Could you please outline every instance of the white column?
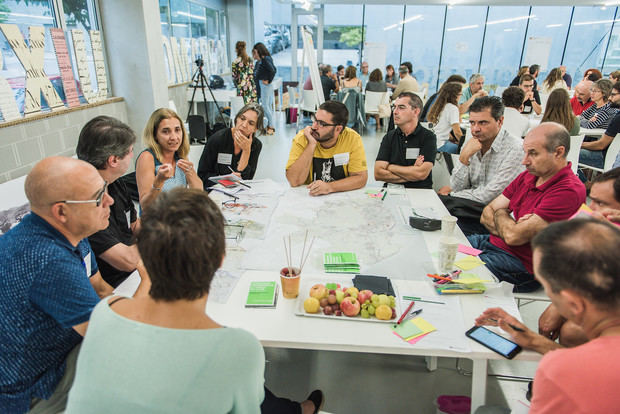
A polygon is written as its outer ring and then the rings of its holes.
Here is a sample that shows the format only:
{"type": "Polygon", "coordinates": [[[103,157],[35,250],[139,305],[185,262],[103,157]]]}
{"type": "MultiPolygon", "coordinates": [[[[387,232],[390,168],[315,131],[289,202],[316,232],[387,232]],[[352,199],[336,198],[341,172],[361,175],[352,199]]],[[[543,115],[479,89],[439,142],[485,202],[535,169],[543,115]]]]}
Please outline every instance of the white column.
{"type": "Polygon", "coordinates": [[[106,54],[113,96],[125,97],[129,124],[139,136],[152,112],[159,107],[168,107],[168,82],[166,70],[164,66],[164,50],[162,44],[162,35],[158,2],[150,1],[107,0],[99,2],[106,54]]]}

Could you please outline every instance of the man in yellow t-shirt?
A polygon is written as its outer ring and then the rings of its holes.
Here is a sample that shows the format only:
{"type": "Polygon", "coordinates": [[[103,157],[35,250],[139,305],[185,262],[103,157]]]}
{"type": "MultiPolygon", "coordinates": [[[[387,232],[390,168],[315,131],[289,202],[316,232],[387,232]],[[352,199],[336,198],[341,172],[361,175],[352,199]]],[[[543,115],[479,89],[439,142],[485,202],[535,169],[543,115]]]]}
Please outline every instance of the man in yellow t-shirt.
{"type": "Polygon", "coordinates": [[[312,116],[313,123],[298,133],[294,138],[286,168],[286,176],[291,186],[295,187],[306,184],[312,197],[327,194],[334,192],[348,191],[364,187],[368,179],[366,156],[360,135],[346,126],[348,118],[348,111],[344,104],[334,101],[327,101],[320,106],[316,114],[312,116]]]}

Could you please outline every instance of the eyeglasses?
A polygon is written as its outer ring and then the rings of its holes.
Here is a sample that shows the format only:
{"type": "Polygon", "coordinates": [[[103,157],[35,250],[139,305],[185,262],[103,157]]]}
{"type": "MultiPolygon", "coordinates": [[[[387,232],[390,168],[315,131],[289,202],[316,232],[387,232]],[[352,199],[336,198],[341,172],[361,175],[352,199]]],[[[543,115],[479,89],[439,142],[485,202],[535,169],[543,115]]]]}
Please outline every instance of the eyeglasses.
{"type": "Polygon", "coordinates": [[[618,92],[612,92],[611,95],[612,96],[620,95],[620,93],[618,92]]]}
{"type": "Polygon", "coordinates": [[[91,200],[63,200],[52,203],[53,204],[61,203],[72,204],[77,204],[96,203],[96,207],[99,207],[101,204],[104,196],[106,192],[108,186],[108,182],[104,180],[104,185],[102,189],[98,192],[96,198],[91,200]]]}
{"type": "Polygon", "coordinates": [[[325,122],[321,120],[316,119],[315,115],[311,115],[311,120],[313,124],[316,123],[321,127],[325,127],[332,126],[334,127],[339,125],[337,124],[330,124],[325,122]]]}

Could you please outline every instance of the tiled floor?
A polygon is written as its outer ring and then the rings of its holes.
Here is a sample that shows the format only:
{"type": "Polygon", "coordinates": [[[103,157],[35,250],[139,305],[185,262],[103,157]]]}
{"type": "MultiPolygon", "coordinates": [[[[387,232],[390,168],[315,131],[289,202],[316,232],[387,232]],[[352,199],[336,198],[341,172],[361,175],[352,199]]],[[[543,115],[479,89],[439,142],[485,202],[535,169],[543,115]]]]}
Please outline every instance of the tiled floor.
{"type": "MultiPolygon", "coordinates": [[[[265,376],[267,385],[276,395],[302,401],[313,389],[320,388],[326,393],[325,411],[338,414],[389,413],[436,413],[435,400],[440,395],[469,395],[471,387],[471,378],[457,372],[455,359],[440,358],[437,371],[428,372],[423,358],[391,355],[278,349],[268,348],[266,352],[267,361],[265,376]]],[[[278,113],[275,135],[260,137],[263,147],[255,178],[270,178],[278,182],[286,183],[284,167],[288,158],[291,141],[297,131],[296,126],[285,125],[283,113],[278,113]]],[[[515,412],[527,412],[525,396],[527,382],[499,381],[493,377],[488,377],[487,404],[508,406],[515,412]]],[[[490,363],[490,374],[497,374],[533,377],[537,363],[505,360],[490,363]]],[[[383,134],[375,131],[374,120],[362,135],[369,167],[368,187],[375,185],[373,165],[383,134]]],[[[536,329],[538,316],[546,307],[546,302],[535,302],[520,308],[526,325],[536,329]]],[[[191,158],[197,164],[201,149],[193,146],[191,158]]],[[[468,359],[460,359],[459,366],[467,371],[472,368],[468,359]]]]}

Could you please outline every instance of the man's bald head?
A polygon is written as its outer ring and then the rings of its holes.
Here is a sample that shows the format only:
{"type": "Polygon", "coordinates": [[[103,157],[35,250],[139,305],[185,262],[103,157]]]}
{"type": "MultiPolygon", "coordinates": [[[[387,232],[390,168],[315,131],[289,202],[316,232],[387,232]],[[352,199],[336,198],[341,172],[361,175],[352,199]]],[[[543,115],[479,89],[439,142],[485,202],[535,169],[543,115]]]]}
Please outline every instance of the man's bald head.
{"type": "Polygon", "coordinates": [[[575,94],[580,102],[584,103],[588,101],[590,98],[590,90],[593,84],[593,82],[589,80],[583,80],[578,83],[575,88],[575,94]]]}
{"type": "Polygon", "coordinates": [[[84,188],[88,188],[88,184],[101,179],[96,169],[88,163],[83,161],[71,158],[59,156],[45,158],[37,163],[28,175],[25,182],[25,192],[33,211],[40,213],[47,211],[55,201],[75,199],[80,190],[84,188]]]}
{"type": "Polygon", "coordinates": [[[553,153],[560,146],[564,147],[564,153],[563,158],[566,158],[570,149],[570,134],[563,125],[555,122],[544,122],[532,130],[531,132],[537,132],[543,134],[546,148],[548,152],[553,153]]]}

